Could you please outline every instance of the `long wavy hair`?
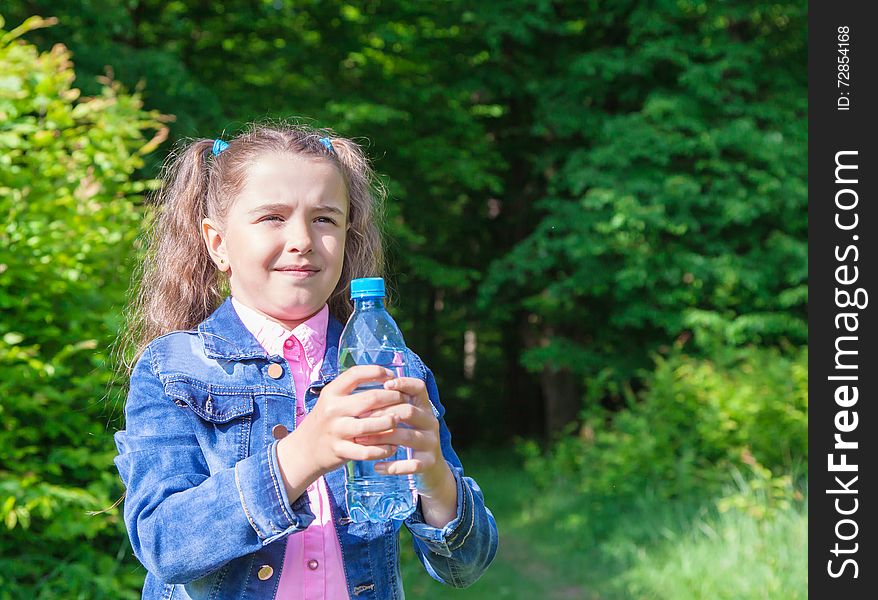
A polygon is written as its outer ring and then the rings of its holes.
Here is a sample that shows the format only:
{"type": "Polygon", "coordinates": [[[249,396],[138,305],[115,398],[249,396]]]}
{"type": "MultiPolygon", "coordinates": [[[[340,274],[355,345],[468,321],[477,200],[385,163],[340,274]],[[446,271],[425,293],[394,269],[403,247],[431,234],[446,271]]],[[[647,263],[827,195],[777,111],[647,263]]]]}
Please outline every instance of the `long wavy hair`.
{"type": "Polygon", "coordinates": [[[172,331],[193,329],[214,311],[228,294],[228,276],[215,266],[202,239],[201,222],[206,216],[223,225],[231,205],[244,188],[250,165],[262,156],[272,154],[287,154],[329,161],[339,169],[347,188],[350,226],[347,230],[342,270],[339,282],[327,301],[332,315],[344,323],[354,308],[346,292],[353,278],[384,275],[384,259],[380,227],[386,190],[376,176],[366,155],[357,143],[325,129],[318,130],[303,124],[253,124],[244,132],[228,141],[229,146],[218,155],[211,154],[214,139],[199,139],[179,144],[168,157],[162,169],[162,185],[153,199],[156,206],[146,229],[146,252],[136,274],[119,347],[123,369],[128,373],[151,340],[172,331]],[[328,136],[335,152],[331,152],[318,140],[328,136]]]}

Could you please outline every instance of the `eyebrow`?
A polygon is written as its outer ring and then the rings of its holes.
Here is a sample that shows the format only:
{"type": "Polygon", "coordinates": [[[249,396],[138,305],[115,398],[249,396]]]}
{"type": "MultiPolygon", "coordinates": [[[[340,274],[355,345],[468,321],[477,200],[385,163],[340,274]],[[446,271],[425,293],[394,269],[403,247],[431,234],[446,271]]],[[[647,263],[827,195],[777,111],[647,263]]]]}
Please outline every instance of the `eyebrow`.
{"type": "MultiPolygon", "coordinates": [[[[249,214],[256,214],[270,212],[287,212],[290,208],[288,204],[282,203],[270,203],[257,206],[257,207],[249,211],[249,214]]],[[[341,216],[345,215],[344,211],[333,205],[319,205],[314,207],[314,210],[318,212],[328,212],[337,214],[341,216]]]]}
{"type": "Polygon", "coordinates": [[[319,205],[313,208],[318,212],[328,212],[337,214],[343,216],[345,215],[344,211],[336,206],[332,205],[319,205]]]}
{"type": "Polygon", "coordinates": [[[253,214],[269,212],[284,212],[289,210],[289,206],[283,203],[271,203],[267,204],[260,205],[249,211],[249,214],[253,214]]]}

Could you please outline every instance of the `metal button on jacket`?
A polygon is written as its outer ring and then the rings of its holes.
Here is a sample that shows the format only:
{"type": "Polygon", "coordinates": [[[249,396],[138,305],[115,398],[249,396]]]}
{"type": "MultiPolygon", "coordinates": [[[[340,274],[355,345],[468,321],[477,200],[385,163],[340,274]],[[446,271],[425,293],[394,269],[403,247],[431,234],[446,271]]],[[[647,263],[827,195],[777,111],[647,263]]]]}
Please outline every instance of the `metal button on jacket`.
{"type": "Polygon", "coordinates": [[[273,363],[268,367],[267,372],[270,377],[274,379],[280,379],[283,375],[283,370],[282,366],[278,363],[273,363]]]}
{"type": "Polygon", "coordinates": [[[257,575],[260,580],[265,581],[271,578],[273,574],[273,568],[268,565],[263,565],[258,571],[257,575]]]}
{"type": "Polygon", "coordinates": [[[272,434],[275,439],[280,440],[287,436],[289,434],[289,430],[285,426],[281,424],[276,424],[272,429],[272,434]]]}

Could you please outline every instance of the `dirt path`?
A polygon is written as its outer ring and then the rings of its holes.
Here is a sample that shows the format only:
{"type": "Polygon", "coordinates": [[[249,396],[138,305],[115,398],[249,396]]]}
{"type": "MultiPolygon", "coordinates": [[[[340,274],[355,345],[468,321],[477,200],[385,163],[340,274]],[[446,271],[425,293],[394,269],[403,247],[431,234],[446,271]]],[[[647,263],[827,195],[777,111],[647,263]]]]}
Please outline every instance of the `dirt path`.
{"type": "Polygon", "coordinates": [[[586,592],[581,586],[568,584],[565,580],[569,580],[570,576],[558,571],[554,565],[539,558],[531,550],[531,546],[527,540],[505,533],[501,538],[497,556],[494,560],[503,562],[520,572],[523,579],[529,582],[546,582],[545,594],[540,600],[600,600],[599,596],[586,592]]]}

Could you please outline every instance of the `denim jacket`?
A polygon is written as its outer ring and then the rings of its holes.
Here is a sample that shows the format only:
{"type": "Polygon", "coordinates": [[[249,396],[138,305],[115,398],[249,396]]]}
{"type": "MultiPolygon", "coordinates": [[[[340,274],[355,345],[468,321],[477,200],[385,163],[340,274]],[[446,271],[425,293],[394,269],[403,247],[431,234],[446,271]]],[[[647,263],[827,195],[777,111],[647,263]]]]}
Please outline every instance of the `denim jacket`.
{"type": "MultiPolygon", "coordinates": [[[[114,434],[119,453],[114,460],[127,490],[123,516],[135,555],[148,570],[142,596],[149,600],[270,600],[276,596],[288,536],[305,530],[314,517],[306,495],[288,499],[279,471],[272,428],[279,423],[292,431],[295,423],[295,387],[284,357],[268,354],[239,319],[229,298],[194,331],[178,331],[159,337],[150,344],[133,369],[126,409],[126,429],[114,434]],[[269,376],[267,367],[277,364],[284,370],[279,378],[269,376]]],[[[416,554],[432,578],[459,588],[473,583],[491,563],[499,543],[496,523],[475,480],[464,476],[461,462],[453,450],[433,374],[414,353],[409,351],[413,374],[423,378],[440,425],[441,448],[457,482],[457,513],[454,519],[441,529],[426,525],[419,507],[404,523],[411,533],[416,554]]],[[[333,520],[342,551],[349,597],[358,600],[400,599],[404,597],[399,568],[399,522],[352,524],[345,509],[343,467],[325,474],[333,520]]],[[[337,347],[342,325],[330,318],[321,380],[310,385],[303,402],[308,412],[314,407],[322,387],[337,376],[337,347]]]]}

